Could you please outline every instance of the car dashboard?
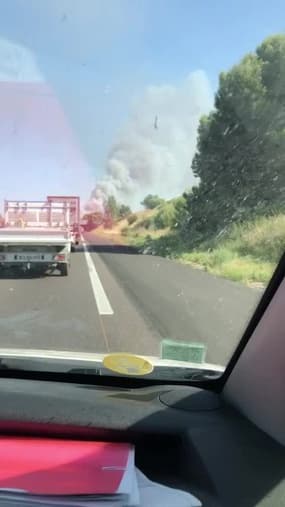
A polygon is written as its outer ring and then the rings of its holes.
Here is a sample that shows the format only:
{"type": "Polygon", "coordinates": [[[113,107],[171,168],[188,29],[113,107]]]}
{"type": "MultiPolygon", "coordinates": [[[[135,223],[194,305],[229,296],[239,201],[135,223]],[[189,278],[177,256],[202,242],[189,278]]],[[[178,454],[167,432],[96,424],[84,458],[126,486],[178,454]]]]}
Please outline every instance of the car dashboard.
{"type": "Polygon", "coordinates": [[[228,404],[221,394],[190,386],[159,385],[140,388],[125,388],[22,379],[0,378],[0,434],[46,436],[65,438],[131,442],[135,445],[136,465],[152,480],[188,491],[197,496],[205,507],[247,507],[283,505],[284,493],[285,460],[284,447],[263,432],[228,404]]]}

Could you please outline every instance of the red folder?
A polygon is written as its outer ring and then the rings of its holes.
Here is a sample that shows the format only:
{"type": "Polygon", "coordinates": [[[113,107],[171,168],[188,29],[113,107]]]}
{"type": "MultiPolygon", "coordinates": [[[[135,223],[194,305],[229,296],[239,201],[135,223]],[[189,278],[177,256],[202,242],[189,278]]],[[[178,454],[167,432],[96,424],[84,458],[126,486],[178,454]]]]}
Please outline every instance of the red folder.
{"type": "Polygon", "coordinates": [[[126,479],[127,474],[130,480],[134,468],[133,449],[130,444],[83,441],[76,441],[53,439],[6,437],[0,437],[0,492],[7,489],[18,490],[31,494],[44,495],[87,495],[129,493],[130,481],[126,479]]]}

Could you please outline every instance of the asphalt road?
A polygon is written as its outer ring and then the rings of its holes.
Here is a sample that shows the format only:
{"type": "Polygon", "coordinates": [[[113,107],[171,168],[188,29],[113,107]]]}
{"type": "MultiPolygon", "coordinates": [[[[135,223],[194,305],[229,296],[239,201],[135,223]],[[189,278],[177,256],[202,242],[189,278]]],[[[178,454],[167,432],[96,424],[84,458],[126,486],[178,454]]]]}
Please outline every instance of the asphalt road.
{"type": "Polygon", "coordinates": [[[224,365],[235,348],[249,318],[261,295],[261,291],[243,286],[159,257],[137,254],[125,247],[115,245],[89,234],[85,236],[87,253],[81,250],[72,254],[71,271],[68,277],[54,276],[13,278],[12,274],[0,278],[0,348],[17,348],[106,353],[110,351],[124,351],[148,355],[159,356],[161,339],[166,338],[204,343],[207,347],[206,361],[224,365]]]}

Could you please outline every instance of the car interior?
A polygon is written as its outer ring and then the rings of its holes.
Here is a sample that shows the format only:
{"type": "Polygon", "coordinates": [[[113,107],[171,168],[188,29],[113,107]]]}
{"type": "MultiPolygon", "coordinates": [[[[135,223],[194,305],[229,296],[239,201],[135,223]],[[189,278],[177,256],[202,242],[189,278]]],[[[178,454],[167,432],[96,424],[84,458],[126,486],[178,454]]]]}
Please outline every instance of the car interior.
{"type": "Polygon", "coordinates": [[[1,367],[0,420],[2,435],[52,436],[61,439],[95,440],[132,442],[135,446],[136,464],[149,478],[166,485],[182,489],[196,495],[205,507],[250,507],[285,506],[285,342],[284,338],[285,320],[284,304],[285,298],[285,256],[283,256],[224,374],[218,378],[202,381],[187,381],[171,383],[171,379],[156,381],[146,378],[134,378],[122,376],[98,376],[90,374],[27,371],[1,367]]]}

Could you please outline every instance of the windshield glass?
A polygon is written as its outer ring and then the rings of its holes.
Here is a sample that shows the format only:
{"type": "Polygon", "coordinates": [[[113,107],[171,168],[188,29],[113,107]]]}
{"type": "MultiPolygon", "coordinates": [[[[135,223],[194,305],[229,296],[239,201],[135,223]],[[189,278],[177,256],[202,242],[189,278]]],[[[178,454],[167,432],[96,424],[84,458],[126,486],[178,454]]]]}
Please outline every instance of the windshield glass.
{"type": "Polygon", "coordinates": [[[0,5],[0,158],[1,162],[0,273],[0,356],[11,355],[67,360],[98,361],[111,353],[137,354],[150,362],[136,368],[129,357],[111,358],[104,365],[120,374],[150,374],[150,366],[160,365],[171,379],[177,367],[222,371],[227,364],[283,252],[285,236],[285,42],[282,1],[218,2],[107,0],[11,0],[0,5]]]}

